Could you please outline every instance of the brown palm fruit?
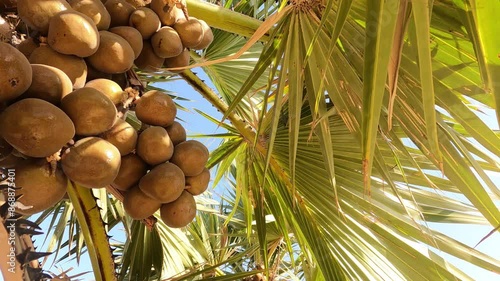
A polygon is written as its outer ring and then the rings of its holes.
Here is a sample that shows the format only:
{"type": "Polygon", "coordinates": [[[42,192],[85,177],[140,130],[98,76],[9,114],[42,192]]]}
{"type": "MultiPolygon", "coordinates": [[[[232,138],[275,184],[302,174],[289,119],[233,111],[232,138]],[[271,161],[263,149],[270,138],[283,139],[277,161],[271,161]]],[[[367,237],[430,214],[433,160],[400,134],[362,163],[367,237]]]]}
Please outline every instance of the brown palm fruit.
{"type": "Polygon", "coordinates": [[[0,102],[11,100],[19,96],[28,89],[32,82],[32,69],[29,62],[21,52],[9,44],[0,42],[0,102]]]}
{"type": "Polygon", "coordinates": [[[150,1],[146,0],[125,0],[136,8],[142,7],[148,5],[145,3],[150,1]]]}
{"type": "Polygon", "coordinates": [[[128,25],[130,16],[135,9],[135,7],[128,3],[124,0],[109,0],[105,2],[105,6],[111,17],[111,22],[110,27],[120,26],[124,26],[128,25]]]}
{"type": "Polygon", "coordinates": [[[47,209],[53,206],[61,200],[66,192],[67,182],[66,176],[64,174],[60,169],[53,170],[50,164],[45,159],[26,161],[16,167],[16,172],[15,181],[16,187],[22,188],[8,195],[20,196],[17,202],[22,204],[21,208],[16,208],[16,212],[25,215],[31,215],[47,209]]]}
{"type": "Polygon", "coordinates": [[[151,41],[144,41],[142,50],[139,56],[135,59],[134,64],[140,69],[144,71],[156,72],[160,71],[165,61],[165,59],[157,56],[154,51],[150,42],[151,41]]]}
{"type": "Polygon", "coordinates": [[[129,25],[138,30],[141,34],[144,41],[150,39],[153,34],[160,29],[161,25],[160,19],[159,19],[157,14],[152,10],[148,8],[144,7],[140,7],[133,12],[130,16],[129,21],[129,25]]]}
{"type": "Polygon", "coordinates": [[[179,198],[185,187],[185,180],[184,175],[180,169],[175,165],[171,163],[163,163],[153,168],[151,171],[141,178],[139,185],[140,189],[148,196],[163,203],[167,203],[172,202],[178,198],[179,198]]]}
{"type": "Polygon", "coordinates": [[[190,53],[188,49],[184,49],[182,53],[176,57],[166,58],[164,63],[164,67],[167,68],[177,68],[181,67],[184,69],[168,69],[170,72],[177,73],[183,72],[185,70],[184,67],[188,66],[190,61],[190,53]]]}
{"type": "Polygon", "coordinates": [[[105,187],[111,184],[117,176],[121,162],[121,157],[117,148],[110,143],[98,137],[87,137],[76,142],[74,146],[66,150],[62,156],[61,163],[64,172],[69,179],[87,188],[100,188],[105,187]]]}
{"type": "Polygon", "coordinates": [[[178,122],[174,120],[174,123],[166,128],[167,132],[169,135],[171,139],[174,146],[182,142],[186,141],[187,137],[185,128],[178,122]]]}
{"type": "Polygon", "coordinates": [[[123,157],[122,155],[120,168],[117,176],[112,184],[114,188],[124,191],[128,190],[137,184],[144,175],[146,175],[148,168],[147,164],[138,156],[135,154],[129,154],[123,157]]]}
{"type": "Polygon", "coordinates": [[[47,45],[41,44],[38,48],[33,51],[28,61],[33,64],[42,64],[52,66],[57,68],[63,71],[69,77],[72,82],[74,89],[78,89],[83,87],[86,81],[87,73],[87,66],[85,62],[82,58],[76,56],[60,54],[47,45]]]}
{"type": "Polygon", "coordinates": [[[167,204],[163,204],[160,209],[160,213],[162,221],[168,226],[174,228],[179,228],[187,226],[188,224],[192,222],[196,215],[196,202],[192,194],[186,191],[183,191],[180,197],[176,200],[172,202],[167,204]]]}
{"type": "Polygon", "coordinates": [[[209,157],[209,152],[207,148],[200,142],[195,140],[189,140],[179,144],[174,147],[174,153],[170,161],[180,167],[186,176],[195,176],[200,174],[204,169],[209,157]]]}
{"type": "Polygon", "coordinates": [[[85,84],[85,87],[89,88],[93,88],[101,92],[107,96],[116,105],[124,102],[128,96],[126,92],[121,89],[123,88],[114,81],[109,79],[105,79],[101,78],[102,79],[95,79],[90,81],[85,84]]]}
{"type": "Polygon", "coordinates": [[[71,80],[64,72],[57,68],[51,66],[39,64],[32,64],[33,77],[31,85],[21,96],[21,98],[38,98],[49,102],[55,105],[59,105],[63,97],[72,92],[73,88],[71,80]]]}
{"type": "Polygon", "coordinates": [[[49,27],[49,23],[50,19],[60,12],[68,10],[72,10],[71,6],[67,2],[63,0],[17,0],[17,11],[20,18],[29,26],[39,31],[42,35],[46,35],[48,31],[49,27]]]}
{"type": "Polygon", "coordinates": [[[204,30],[202,23],[197,19],[193,17],[189,17],[189,19],[182,19],[177,22],[173,27],[178,33],[184,47],[189,48],[194,48],[202,42],[204,30]]]}
{"type": "Polygon", "coordinates": [[[39,44],[35,42],[35,40],[31,37],[24,39],[20,44],[19,43],[16,47],[20,52],[24,54],[28,60],[31,54],[35,49],[39,47],[39,44]]]}
{"type": "Polygon", "coordinates": [[[163,25],[172,26],[180,19],[185,17],[182,11],[182,10],[176,7],[175,4],[171,4],[171,6],[170,7],[168,3],[166,6],[164,0],[152,0],[150,4],[150,8],[157,14],[160,19],[160,20],[163,25]]]}
{"type": "Polygon", "coordinates": [[[136,186],[126,192],[124,196],[123,205],[126,212],[132,219],[139,220],[145,219],[154,214],[161,206],[160,202],[144,194],[141,189],[136,186]]]}
{"type": "Polygon", "coordinates": [[[132,152],[135,148],[137,143],[138,137],[137,131],[127,122],[121,119],[117,119],[115,125],[109,130],[102,134],[102,138],[117,147],[120,152],[122,156],[126,155],[132,152]]]}
{"type": "Polygon", "coordinates": [[[199,175],[186,177],[186,190],[193,195],[199,195],[206,191],[208,187],[210,179],[210,173],[208,169],[204,168],[202,172],[199,175]]]}
{"type": "Polygon", "coordinates": [[[118,26],[110,29],[109,30],[109,31],[118,35],[124,38],[131,46],[134,52],[134,59],[136,59],[140,54],[142,50],[143,46],[143,41],[141,33],[136,29],[132,27],[128,26],[118,26]]]}
{"type": "Polygon", "coordinates": [[[56,51],[63,54],[71,55],[75,55],[79,57],[87,57],[95,53],[99,45],[99,41],[100,39],[96,25],[89,17],[81,13],[74,11],[64,11],[51,18],[49,26],[47,41],[50,46],[56,51]]]}
{"type": "Polygon", "coordinates": [[[213,39],[213,33],[210,27],[205,21],[201,20],[198,21],[202,24],[203,32],[203,37],[200,43],[194,47],[192,48],[196,50],[201,50],[206,48],[212,43],[213,39]]]}
{"type": "Polygon", "coordinates": [[[167,161],[171,158],[173,154],[174,146],[166,130],[162,127],[156,126],[152,126],[143,131],[139,136],[137,143],[137,148],[136,152],[144,161],[150,165],[156,165],[167,161]]]}
{"type": "Polygon", "coordinates": [[[74,124],[77,135],[86,136],[98,135],[110,129],[115,124],[117,112],[116,108],[112,101],[105,95],[96,89],[85,87],[74,91],[67,95],[62,99],[60,107],[70,117],[74,124]]]}
{"type": "Polygon", "coordinates": [[[98,30],[108,30],[111,22],[111,17],[109,13],[106,9],[103,3],[99,0],[68,0],[69,3],[74,10],[86,15],[94,22],[98,30]]]}
{"type": "Polygon", "coordinates": [[[151,41],[152,46],[154,51],[157,56],[164,58],[174,57],[179,55],[183,50],[183,46],[179,36],[177,32],[173,28],[168,26],[165,26],[160,29],[152,36],[151,41]]]}
{"type": "Polygon", "coordinates": [[[125,72],[133,66],[135,54],[129,43],[122,37],[116,34],[106,31],[100,31],[100,44],[98,50],[94,54],[87,58],[87,61],[96,69],[103,72],[112,74],[125,72]]]}
{"type": "Polygon", "coordinates": [[[71,120],[62,110],[50,103],[39,99],[27,98],[10,105],[0,116],[0,133],[6,141],[22,154],[32,157],[47,157],[52,155],[58,151],[67,143],[72,139],[75,134],[75,129],[71,120]]]}
{"type": "Polygon", "coordinates": [[[151,125],[167,127],[173,124],[177,113],[177,109],[175,104],[173,100],[167,93],[155,90],[152,90],[147,92],[141,97],[136,105],[135,113],[138,119],[144,123],[151,125]]]}

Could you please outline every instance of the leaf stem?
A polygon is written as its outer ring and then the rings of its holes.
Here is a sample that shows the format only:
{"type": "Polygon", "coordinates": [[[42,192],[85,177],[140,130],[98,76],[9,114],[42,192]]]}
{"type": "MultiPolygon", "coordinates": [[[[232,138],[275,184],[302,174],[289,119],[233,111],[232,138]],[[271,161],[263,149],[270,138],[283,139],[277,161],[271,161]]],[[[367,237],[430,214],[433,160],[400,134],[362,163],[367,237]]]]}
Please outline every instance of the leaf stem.
{"type": "MultiPolygon", "coordinates": [[[[242,119],[233,112],[227,113],[229,106],[207,85],[195,74],[190,70],[186,70],[179,74],[197,91],[223,114],[227,116],[227,118],[242,136],[244,140],[251,145],[255,144],[255,150],[266,158],[267,150],[264,143],[255,140],[257,134],[242,119]]],[[[289,175],[281,167],[280,163],[272,156],[270,157],[269,163],[275,173],[280,179],[285,184],[292,194],[292,197],[298,202],[302,204],[302,197],[292,186],[289,175]]]]}
{"type": "Polygon", "coordinates": [[[97,205],[96,200],[92,193],[91,189],[85,188],[68,180],[68,185],[67,192],[73,205],[80,227],[86,243],[96,281],[116,281],[115,266],[105,226],[101,216],[100,209],[97,205]]]}
{"type": "MultiPolygon", "coordinates": [[[[179,74],[197,91],[223,114],[226,114],[229,108],[227,104],[207,85],[195,74],[190,70],[186,70],[179,74]]],[[[254,143],[256,135],[254,131],[245,123],[246,122],[234,113],[228,113],[227,118],[233,125],[247,142],[254,143]]]]}

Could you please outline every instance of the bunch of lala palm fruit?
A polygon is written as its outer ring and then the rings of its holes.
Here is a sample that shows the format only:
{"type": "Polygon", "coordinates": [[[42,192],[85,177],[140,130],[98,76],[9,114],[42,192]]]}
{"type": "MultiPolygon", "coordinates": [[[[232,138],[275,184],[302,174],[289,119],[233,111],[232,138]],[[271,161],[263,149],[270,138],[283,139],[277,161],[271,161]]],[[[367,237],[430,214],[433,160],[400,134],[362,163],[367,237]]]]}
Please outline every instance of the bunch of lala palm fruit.
{"type": "Polygon", "coordinates": [[[186,132],[182,125],[175,121],[177,110],[175,103],[167,93],[155,90],[145,91],[144,87],[129,82],[138,76],[131,70],[134,66],[144,71],[156,71],[162,68],[184,67],[189,65],[189,50],[205,49],[213,40],[212,30],[204,21],[188,16],[182,4],[154,0],[145,7],[123,0],[18,0],[16,14],[28,28],[26,33],[35,34],[15,46],[0,41],[0,168],[15,168],[15,185],[22,188],[16,191],[18,213],[27,215],[39,212],[53,206],[65,196],[68,179],[86,188],[111,187],[123,194],[124,209],[134,220],[146,219],[159,209],[162,220],[170,227],[184,227],[194,219],[196,212],[195,196],[205,192],[211,176],[206,166],[209,155],[208,149],[197,140],[186,140],[186,132]],[[138,130],[126,121],[127,115],[131,109],[143,126],[138,130]]]}

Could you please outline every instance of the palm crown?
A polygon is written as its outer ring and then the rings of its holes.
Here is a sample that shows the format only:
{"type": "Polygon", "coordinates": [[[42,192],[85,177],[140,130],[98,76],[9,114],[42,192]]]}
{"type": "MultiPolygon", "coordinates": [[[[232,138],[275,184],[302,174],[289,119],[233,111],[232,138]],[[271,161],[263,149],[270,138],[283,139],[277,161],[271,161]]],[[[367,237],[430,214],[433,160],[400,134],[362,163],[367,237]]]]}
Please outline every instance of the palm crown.
{"type": "MultiPolygon", "coordinates": [[[[222,182],[226,190],[224,198],[205,196],[198,199],[199,212],[194,222],[182,230],[168,228],[160,221],[133,221],[125,215],[120,202],[104,191],[93,191],[102,207],[85,222],[76,219],[82,202],[95,202],[90,194],[80,202],[64,201],[41,215],[36,222],[50,221],[55,230],[49,249],[59,251],[70,244],[70,253],[58,255],[63,260],[88,250],[97,280],[112,280],[116,269],[119,280],[311,280],[439,280],[472,279],[441,256],[440,251],[490,271],[500,272],[499,261],[432,228],[426,223],[488,225],[494,233],[500,226],[498,203],[500,192],[491,175],[500,171],[500,135],[479,117],[482,111],[498,113],[500,101],[498,44],[494,35],[500,3],[486,0],[456,0],[452,1],[366,0],[222,1],[216,5],[194,0],[187,0],[189,15],[203,19],[213,28],[214,41],[206,50],[191,53],[192,65],[200,68],[210,77],[210,84],[188,68],[178,75],[222,113],[222,119],[199,112],[202,116],[222,127],[223,133],[211,136],[221,139],[220,146],[212,151],[208,165],[212,169],[214,186],[222,182]],[[106,235],[121,227],[126,230],[126,238],[112,244],[117,258],[105,253],[109,249],[106,235]],[[117,261],[116,265],[105,263],[106,259],[117,261]],[[88,230],[103,229],[100,235],[88,230]],[[62,236],[69,228],[69,239],[62,236]],[[101,216],[106,224],[99,223],[101,216]]],[[[142,80],[150,82],[149,87],[167,87],[172,76],[166,71],[162,73],[138,72],[142,80]]]]}

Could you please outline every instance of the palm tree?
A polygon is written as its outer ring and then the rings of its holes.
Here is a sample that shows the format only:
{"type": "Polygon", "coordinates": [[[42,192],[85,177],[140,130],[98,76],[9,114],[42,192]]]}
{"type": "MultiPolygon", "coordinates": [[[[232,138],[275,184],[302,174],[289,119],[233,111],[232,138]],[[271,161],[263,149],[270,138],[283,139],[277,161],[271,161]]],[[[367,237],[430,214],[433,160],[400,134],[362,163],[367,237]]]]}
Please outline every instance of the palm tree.
{"type": "MultiPolygon", "coordinates": [[[[170,229],[160,221],[133,221],[125,215],[118,199],[103,190],[88,191],[75,185],[67,187],[70,199],[43,213],[36,222],[49,221],[54,234],[48,251],[70,249],[60,259],[69,259],[88,251],[96,280],[266,280],[472,280],[446,259],[445,253],[492,272],[500,272],[499,261],[436,230],[427,223],[485,225],[493,230],[486,238],[500,229],[499,190],[491,174],[500,171],[500,134],[485,123],[481,112],[496,112],[496,121],[500,121],[500,87],[496,80],[500,75],[499,49],[495,34],[500,3],[487,0],[363,0],[217,1],[217,5],[195,0],[187,0],[188,14],[205,20],[214,29],[214,41],[204,52],[191,52],[193,66],[200,67],[209,76],[213,89],[191,70],[185,70],[179,75],[224,115],[223,120],[200,113],[224,129],[224,133],[213,136],[221,140],[220,146],[212,152],[209,164],[215,176],[214,185],[223,180],[228,190],[223,198],[204,196],[198,203],[200,211],[194,223],[181,230],[170,229]],[[121,227],[126,230],[126,238],[109,243],[107,235],[121,227]]],[[[153,88],[176,78],[166,70],[162,73],[138,73],[153,88]]]]}

